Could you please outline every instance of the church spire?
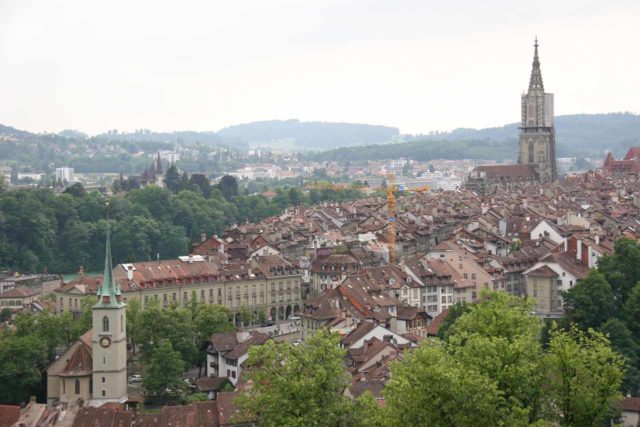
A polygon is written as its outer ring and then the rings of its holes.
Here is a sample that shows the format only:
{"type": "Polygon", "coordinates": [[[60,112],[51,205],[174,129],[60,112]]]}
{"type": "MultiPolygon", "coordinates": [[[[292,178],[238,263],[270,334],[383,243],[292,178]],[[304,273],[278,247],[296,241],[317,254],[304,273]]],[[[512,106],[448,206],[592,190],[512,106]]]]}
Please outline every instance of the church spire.
{"type": "Polygon", "coordinates": [[[105,259],[105,263],[102,283],[101,284],[97,291],[98,301],[97,306],[119,306],[121,294],[119,287],[116,286],[113,276],[112,258],[111,254],[110,241],[109,207],[109,205],[107,201],[107,227],[106,236],[105,259]]]}
{"type": "Polygon", "coordinates": [[[534,44],[534,57],[532,65],[532,69],[529,87],[529,93],[538,90],[544,92],[543,82],[540,68],[540,64],[538,54],[538,40],[536,36],[534,44]]]}

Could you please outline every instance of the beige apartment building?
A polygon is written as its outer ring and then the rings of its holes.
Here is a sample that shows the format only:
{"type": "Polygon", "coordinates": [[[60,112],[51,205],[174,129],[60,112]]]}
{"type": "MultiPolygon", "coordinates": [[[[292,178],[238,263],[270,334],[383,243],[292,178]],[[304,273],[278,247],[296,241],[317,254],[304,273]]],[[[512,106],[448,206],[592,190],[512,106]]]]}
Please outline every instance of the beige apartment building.
{"type": "MultiPolygon", "coordinates": [[[[255,257],[246,263],[222,266],[208,261],[199,256],[180,257],[179,259],[116,265],[113,270],[114,279],[121,289],[124,303],[138,298],[143,309],[152,301],[157,301],[163,308],[172,305],[185,306],[195,298],[198,303],[222,305],[230,309],[232,313],[238,313],[241,308],[248,308],[257,316],[262,312],[271,320],[283,320],[298,312],[302,306],[302,271],[277,254],[255,257]]],[[[82,300],[88,298],[94,302],[96,286],[72,282],[63,286],[54,292],[60,313],[68,310],[80,314],[83,306],[82,300]]]]}

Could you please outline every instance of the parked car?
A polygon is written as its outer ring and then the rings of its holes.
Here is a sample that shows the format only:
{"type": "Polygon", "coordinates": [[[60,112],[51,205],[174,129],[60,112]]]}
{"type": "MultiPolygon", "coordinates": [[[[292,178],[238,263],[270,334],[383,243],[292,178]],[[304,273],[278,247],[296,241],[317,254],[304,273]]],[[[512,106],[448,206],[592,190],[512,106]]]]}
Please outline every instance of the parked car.
{"type": "Polygon", "coordinates": [[[129,382],[130,384],[141,383],[142,381],[142,377],[143,376],[135,374],[137,375],[131,375],[129,378],[129,382]]]}

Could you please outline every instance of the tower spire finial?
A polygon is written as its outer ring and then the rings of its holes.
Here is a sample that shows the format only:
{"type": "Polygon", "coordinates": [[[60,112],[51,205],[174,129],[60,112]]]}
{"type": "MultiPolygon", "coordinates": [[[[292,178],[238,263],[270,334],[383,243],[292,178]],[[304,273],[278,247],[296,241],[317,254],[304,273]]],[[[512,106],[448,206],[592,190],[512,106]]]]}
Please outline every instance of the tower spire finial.
{"type": "Polygon", "coordinates": [[[538,54],[538,47],[539,45],[537,35],[534,41],[534,56],[532,65],[532,69],[529,87],[529,93],[535,90],[539,90],[544,93],[544,88],[542,78],[539,59],[538,54]]]}
{"type": "Polygon", "coordinates": [[[110,243],[110,221],[109,202],[106,202],[106,216],[107,222],[105,252],[105,263],[102,283],[97,291],[98,301],[97,305],[105,306],[106,305],[118,306],[120,293],[119,288],[116,287],[113,277],[113,270],[110,243]]]}

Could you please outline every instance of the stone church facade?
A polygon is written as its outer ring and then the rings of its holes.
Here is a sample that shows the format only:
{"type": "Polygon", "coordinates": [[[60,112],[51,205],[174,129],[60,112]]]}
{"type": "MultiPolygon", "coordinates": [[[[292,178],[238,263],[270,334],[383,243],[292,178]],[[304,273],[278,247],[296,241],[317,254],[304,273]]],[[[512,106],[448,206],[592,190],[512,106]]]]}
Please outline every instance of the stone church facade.
{"type": "Polygon", "coordinates": [[[476,167],[470,174],[465,184],[466,188],[484,194],[492,192],[496,187],[504,187],[509,188],[529,184],[553,181],[557,178],[555,134],[554,119],[554,98],[553,94],[545,92],[543,82],[538,53],[538,43],[537,38],[534,45],[534,56],[528,91],[521,97],[521,122],[519,138],[519,153],[517,165],[505,165],[483,166],[476,167]]]}

